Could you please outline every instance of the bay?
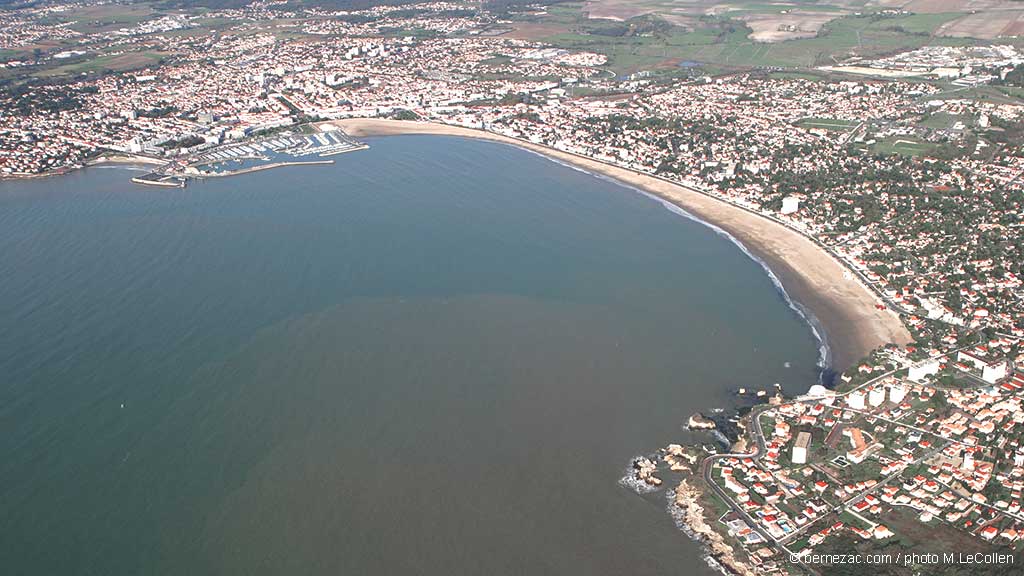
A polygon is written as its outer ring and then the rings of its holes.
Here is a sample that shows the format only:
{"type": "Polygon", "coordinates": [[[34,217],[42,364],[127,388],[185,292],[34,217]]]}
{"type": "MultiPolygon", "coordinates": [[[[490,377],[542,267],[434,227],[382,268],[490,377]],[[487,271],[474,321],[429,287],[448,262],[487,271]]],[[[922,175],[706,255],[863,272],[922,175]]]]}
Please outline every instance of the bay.
{"type": "Polygon", "coordinates": [[[193,183],[183,191],[131,185],[126,168],[92,168],[57,178],[0,183],[0,536],[0,558],[7,574],[625,574],[708,573],[697,546],[674,527],[662,493],[639,496],[618,483],[632,458],[687,436],[681,427],[692,412],[728,405],[736,387],[803,390],[817,378],[815,339],[759,266],[730,241],[634,191],[510,146],[441,136],[369,138],[370,150],[336,156],[334,166],[296,167],[193,183]]]}

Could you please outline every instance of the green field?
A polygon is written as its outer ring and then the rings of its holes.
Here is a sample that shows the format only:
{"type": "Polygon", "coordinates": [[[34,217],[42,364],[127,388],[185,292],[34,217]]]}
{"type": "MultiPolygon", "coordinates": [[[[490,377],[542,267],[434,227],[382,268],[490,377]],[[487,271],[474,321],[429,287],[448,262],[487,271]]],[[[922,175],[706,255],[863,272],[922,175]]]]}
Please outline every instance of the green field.
{"type": "Polygon", "coordinates": [[[815,128],[833,131],[849,131],[858,125],[858,122],[848,120],[825,118],[812,118],[803,119],[796,123],[798,126],[806,128],[815,128]]]}
{"type": "Polygon", "coordinates": [[[799,79],[813,81],[820,81],[827,75],[823,73],[803,72],[773,71],[768,73],[767,72],[767,77],[774,79],[785,80],[799,79]]]}
{"type": "Polygon", "coordinates": [[[32,52],[28,50],[16,50],[4,49],[0,51],[0,61],[4,61],[11,60],[29,58],[32,56],[32,52]]]}
{"type": "Polygon", "coordinates": [[[153,8],[143,3],[137,4],[109,4],[90,6],[80,6],[54,16],[52,20],[55,23],[70,23],[70,29],[86,34],[111,31],[130,26],[151,18],[159,16],[153,8]]]}
{"type": "Polygon", "coordinates": [[[85,73],[102,72],[107,70],[120,71],[128,71],[140,69],[156,64],[162,58],[166,58],[167,54],[149,51],[142,51],[115,55],[104,55],[88,58],[84,60],[50,68],[39,71],[34,75],[38,77],[50,77],[85,73]]]}
{"type": "MultiPolygon", "coordinates": [[[[931,35],[939,26],[963,14],[953,13],[888,16],[869,14],[841,16],[825,24],[815,37],[768,43],[754,41],[747,37],[753,32],[738,16],[746,14],[777,14],[793,6],[739,2],[732,10],[717,16],[702,16],[686,27],[669,25],[652,33],[640,35],[610,35],[609,30],[653,18],[646,15],[619,23],[603,20],[589,20],[581,5],[565,4],[554,6],[539,20],[540,24],[565,29],[541,39],[566,48],[594,51],[608,56],[610,67],[620,74],[662,66],[670,66],[679,61],[694,61],[721,67],[795,68],[829,64],[852,55],[868,56],[885,54],[930,45],[961,45],[973,43],[970,39],[935,37],[931,35]]],[[[800,10],[840,10],[833,6],[800,4],[800,10]]]]}
{"type": "Polygon", "coordinates": [[[609,57],[609,65],[617,72],[622,74],[669,64],[673,61],[689,60],[702,61],[701,54],[706,50],[717,50],[724,46],[739,47],[746,43],[746,36],[750,30],[732,23],[721,22],[691,31],[673,26],[668,34],[653,36],[614,37],[580,33],[566,33],[544,38],[549,42],[562,47],[592,51],[604,54],[609,57]]]}
{"type": "Polygon", "coordinates": [[[920,122],[921,126],[938,130],[945,130],[952,129],[958,122],[963,123],[964,127],[972,126],[973,118],[969,116],[961,115],[955,115],[943,112],[937,112],[929,115],[920,122]]]}
{"type": "Polygon", "coordinates": [[[905,156],[917,156],[924,155],[935,149],[935,145],[930,143],[921,141],[917,139],[909,137],[895,137],[881,140],[872,145],[871,150],[876,153],[885,154],[897,154],[905,156]]]}

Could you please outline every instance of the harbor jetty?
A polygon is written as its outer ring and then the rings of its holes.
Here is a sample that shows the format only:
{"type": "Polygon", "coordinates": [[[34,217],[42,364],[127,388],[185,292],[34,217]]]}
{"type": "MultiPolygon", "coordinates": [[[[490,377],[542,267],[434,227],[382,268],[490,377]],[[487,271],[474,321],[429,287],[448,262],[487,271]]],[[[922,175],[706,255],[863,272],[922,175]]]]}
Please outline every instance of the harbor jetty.
{"type": "Polygon", "coordinates": [[[282,167],[293,166],[328,165],[333,164],[334,160],[311,160],[309,161],[285,161],[275,162],[248,167],[235,170],[221,171],[207,171],[192,173],[188,176],[204,178],[233,176],[266,170],[282,167]]]}
{"type": "Polygon", "coordinates": [[[151,172],[144,175],[131,178],[133,183],[149,186],[165,187],[172,188],[184,188],[186,185],[186,181],[183,177],[170,174],[165,174],[158,172],[151,172]]]}

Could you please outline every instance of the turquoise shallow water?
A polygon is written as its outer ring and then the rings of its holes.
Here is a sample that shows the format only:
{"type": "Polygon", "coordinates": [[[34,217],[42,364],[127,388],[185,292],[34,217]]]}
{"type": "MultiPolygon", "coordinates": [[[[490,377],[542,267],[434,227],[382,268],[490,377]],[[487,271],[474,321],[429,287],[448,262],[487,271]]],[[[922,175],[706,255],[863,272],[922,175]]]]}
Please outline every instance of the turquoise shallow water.
{"type": "Polygon", "coordinates": [[[95,168],[58,178],[0,185],[0,454],[0,561],[8,574],[630,574],[703,573],[698,548],[673,526],[661,494],[640,497],[617,484],[631,458],[683,437],[680,426],[693,411],[729,404],[729,389],[780,384],[799,391],[816,380],[816,345],[807,327],[787,305],[759,266],[728,241],[637,193],[509,146],[444,137],[409,136],[370,139],[371,150],[337,156],[335,166],[289,168],[163,190],[134,186],[125,169],[95,168]]]}

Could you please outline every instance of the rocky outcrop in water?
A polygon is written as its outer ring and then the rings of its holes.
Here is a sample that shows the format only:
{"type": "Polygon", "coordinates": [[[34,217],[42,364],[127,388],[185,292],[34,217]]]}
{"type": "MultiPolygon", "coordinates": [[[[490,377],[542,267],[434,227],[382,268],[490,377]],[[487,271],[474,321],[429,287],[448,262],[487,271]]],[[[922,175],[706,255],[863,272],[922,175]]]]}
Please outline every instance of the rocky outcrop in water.
{"type": "Polygon", "coordinates": [[[716,425],[714,421],[697,412],[688,419],[688,428],[692,430],[706,430],[715,429],[716,425]]]}
{"type": "Polygon", "coordinates": [[[637,458],[633,463],[633,467],[636,475],[636,479],[641,481],[651,486],[661,486],[662,480],[653,475],[657,468],[657,463],[647,458],[637,458]]]}

